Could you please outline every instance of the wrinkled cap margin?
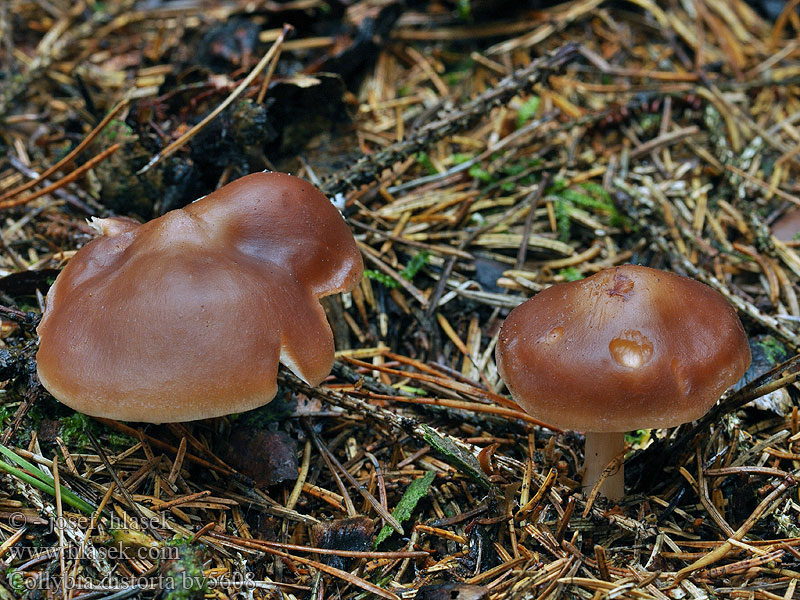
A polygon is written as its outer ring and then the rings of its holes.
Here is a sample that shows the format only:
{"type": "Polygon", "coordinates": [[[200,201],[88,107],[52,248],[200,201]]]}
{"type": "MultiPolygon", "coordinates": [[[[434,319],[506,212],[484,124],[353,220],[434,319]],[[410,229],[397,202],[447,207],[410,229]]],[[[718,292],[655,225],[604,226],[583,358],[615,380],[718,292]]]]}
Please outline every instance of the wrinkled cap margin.
{"type": "Polygon", "coordinates": [[[514,399],[532,416],[561,428],[595,432],[615,432],[674,426],[703,416],[727,388],[740,379],[751,363],[748,341],[738,316],[722,295],[706,285],[686,277],[641,266],[625,265],[601,271],[585,279],[548,288],[513,310],[502,326],[496,350],[498,370],[514,399]]]}
{"type": "Polygon", "coordinates": [[[37,330],[41,339],[36,361],[41,382],[58,400],[86,414],[129,421],[172,422],[200,419],[249,410],[269,402],[275,394],[278,363],[282,362],[310,385],[317,385],[329,374],[334,358],[334,339],[318,298],[352,289],[361,280],[363,265],[356,244],[340,213],[323,194],[303,179],[280,173],[257,173],[240,178],[194,203],[141,225],[124,218],[94,220],[92,225],[104,234],[79,250],[49,289],[44,315],[37,330]]]}

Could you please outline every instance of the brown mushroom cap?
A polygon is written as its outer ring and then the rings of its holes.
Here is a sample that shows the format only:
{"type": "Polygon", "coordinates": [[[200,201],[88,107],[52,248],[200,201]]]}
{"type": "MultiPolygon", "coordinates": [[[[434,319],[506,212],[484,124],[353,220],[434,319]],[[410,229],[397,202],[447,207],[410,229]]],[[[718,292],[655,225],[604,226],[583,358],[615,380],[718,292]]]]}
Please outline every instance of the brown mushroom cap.
{"type": "Polygon", "coordinates": [[[620,432],[640,428],[669,427],[701,417],[731,384],[742,376],[751,362],[748,341],[737,315],[724,297],[709,287],[689,278],[641,266],[626,265],[602,271],[583,280],[551,286],[512,311],[502,326],[496,352],[499,372],[515,400],[529,413],[560,428],[594,432],[620,432]]]}
{"type": "Polygon", "coordinates": [[[269,402],[275,394],[279,360],[311,385],[317,385],[329,374],[334,358],[334,339],[318,298],[354,288],[362,276],[363,264],[353,238],[341,215],[326,197],[306,181],[281,173],[256,173],[237,180],[182,209],[175,210],[141,226],[127,219],[96,219],[95,224],[104,234],[79,250],[48,291],[46,309],[39,326],[40,346],[37,356],[38,375],[45,388],[67,405],[91,415],[130,421],[169,422],[193,420],[249,410],[269,402]]]}
{"type": "Polygon", "coordinates": [[[785,242],[797,241],[797,237],[800,232],[800,207],[795,206],[789,209],[778,219],[770,227],[772,234],[779,240],[785,242]]]}

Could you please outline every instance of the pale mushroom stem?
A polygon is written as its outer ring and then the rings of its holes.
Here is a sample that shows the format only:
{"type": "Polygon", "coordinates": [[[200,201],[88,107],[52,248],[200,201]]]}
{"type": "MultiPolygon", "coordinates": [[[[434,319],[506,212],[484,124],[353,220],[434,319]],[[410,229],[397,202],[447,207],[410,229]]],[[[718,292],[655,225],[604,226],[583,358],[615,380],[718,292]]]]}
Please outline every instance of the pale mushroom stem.
{"type": "MultiPolygon", "coordinates": [[[[624,432],[609,432],[603,433],[585,432],[585,457],[584,461],[585,471],[582,484],[585,492],[588,493],[599,479],[601,474],[614,458],[622,453],[625,445],[624,432]]],[[[624,495],[624,466],[621,462],[618,470],[607,478],[605,480],[600,489],[600,494],[611,500],[620,500],[624,495]]]]}

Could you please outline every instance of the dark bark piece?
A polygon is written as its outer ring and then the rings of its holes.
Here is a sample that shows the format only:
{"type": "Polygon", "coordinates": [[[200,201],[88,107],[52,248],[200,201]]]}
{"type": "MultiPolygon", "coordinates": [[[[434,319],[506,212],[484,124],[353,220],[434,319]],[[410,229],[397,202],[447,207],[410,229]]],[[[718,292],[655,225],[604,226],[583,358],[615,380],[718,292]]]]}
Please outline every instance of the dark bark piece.
{"type": "MultiPolygon", "coordinates": [[[[364,516],[350,518],[317,523],[310,530],[311,544],[315,547],[327,549],[350,551],[369,551],[372,542],[374,530],[374,523],[372,519],[364,516]]],[[[347,570],[352,560],[351,558],[326,555],[321,555],[319,559],[324,563],[340,569],[347,570]]]]}
{"type": "Polygon", "coordinates": [[[239,472],[252,478],[258,487],[270,486],[286,481],[296,480],[298,475],[297,442],[283,431],[263,431],[248,427],[235,429],[227,442],[223,445],[222,458],[239,472]]]}

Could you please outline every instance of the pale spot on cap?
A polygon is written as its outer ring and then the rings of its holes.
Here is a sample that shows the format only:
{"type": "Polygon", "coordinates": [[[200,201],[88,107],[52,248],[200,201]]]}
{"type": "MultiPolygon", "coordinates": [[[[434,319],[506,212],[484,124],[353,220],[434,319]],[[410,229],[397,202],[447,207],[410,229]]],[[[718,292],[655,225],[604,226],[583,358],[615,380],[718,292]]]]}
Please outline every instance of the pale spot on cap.
{"type": "Polygon", "coordinates": [[[629,330],[623,332],[620,336],[612,339],[609,345],[609,350],[616,363],[624,367],[633,369],[637,369],[648,363],[653,354],[653,345],[642,333],[636,330],[629,330]]]}
{"type": "Polygon", "coordinates": [[[540,342],[541,341],[547,344],[554,344],[558,342],[563,336],[564,330],[562,326],[557,326],[540,338],[540,342]]]}

